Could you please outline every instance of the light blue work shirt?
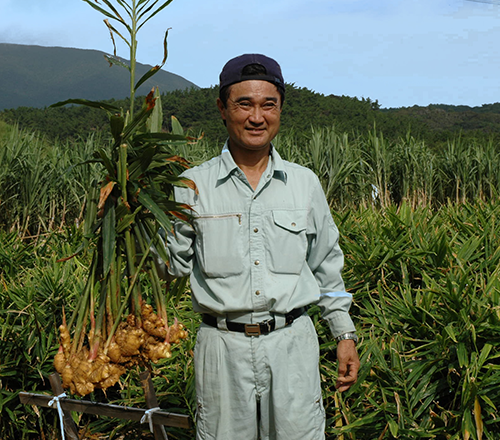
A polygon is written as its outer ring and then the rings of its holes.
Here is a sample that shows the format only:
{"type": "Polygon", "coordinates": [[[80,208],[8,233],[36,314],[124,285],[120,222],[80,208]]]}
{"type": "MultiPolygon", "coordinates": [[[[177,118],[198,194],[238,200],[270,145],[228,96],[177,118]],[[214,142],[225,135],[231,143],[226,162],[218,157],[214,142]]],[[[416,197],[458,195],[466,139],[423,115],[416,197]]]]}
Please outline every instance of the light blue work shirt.
{"type": "Polygon", "coordinates": [[[175,197],[178,202],[185,203],[193,208],[194,220],[191,225],[181,221],[175,223],[174,234],[168,234],[169,274],[178,277],[190,275],[194,311],[220,316],[242,313],[254,313],[265,312],[285,314],[294,309],[317,303],[334,336],[356,330],[348,312],[352,301],[352,295],[346,292],[342,278],[343,254],[338,244],[339,234],[318,178],[310,169],[283,160],[273,147],[267,167],[255,191],[234,161],[226,143],[221,155],[184,172],[183,176],[189,178],[196,184],[197,192],[189,188],[176,188],[175,197]]]}

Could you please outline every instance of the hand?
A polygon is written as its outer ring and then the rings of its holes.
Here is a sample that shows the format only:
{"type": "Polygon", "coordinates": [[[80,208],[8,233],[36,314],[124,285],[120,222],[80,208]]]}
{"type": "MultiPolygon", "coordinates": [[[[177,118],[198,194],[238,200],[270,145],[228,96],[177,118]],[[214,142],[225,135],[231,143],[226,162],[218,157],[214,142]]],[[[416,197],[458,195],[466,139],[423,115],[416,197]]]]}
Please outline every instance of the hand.
{"type": "Polygon", "coordinates": [[[337,348],[338,370],[338,378],[336,382],[336,389],[340,392],[348,390],[357,380],[358,372],[360,365],[360,363],[355,344],[353,340],[343,340],[338,342],[337,348]]]}

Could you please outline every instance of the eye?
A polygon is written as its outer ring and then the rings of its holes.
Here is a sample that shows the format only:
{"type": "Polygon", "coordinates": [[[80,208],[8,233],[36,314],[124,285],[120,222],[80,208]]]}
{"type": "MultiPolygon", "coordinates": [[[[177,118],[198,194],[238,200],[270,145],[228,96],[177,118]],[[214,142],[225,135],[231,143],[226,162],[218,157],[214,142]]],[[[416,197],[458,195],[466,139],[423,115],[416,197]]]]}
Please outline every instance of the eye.
{"type": "Polygon", "coordinates": [[[277,109],[277,104],[274,102],[273,101],[269,101],[264,104],[263,107],[266,110],[272,110],[277,109]]]}

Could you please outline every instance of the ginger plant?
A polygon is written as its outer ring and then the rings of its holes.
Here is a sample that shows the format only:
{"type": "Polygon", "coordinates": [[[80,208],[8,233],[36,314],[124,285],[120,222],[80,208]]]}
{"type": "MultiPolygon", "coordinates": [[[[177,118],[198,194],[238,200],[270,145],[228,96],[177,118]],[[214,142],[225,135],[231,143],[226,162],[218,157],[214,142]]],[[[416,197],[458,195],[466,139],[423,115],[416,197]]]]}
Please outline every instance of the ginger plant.
{"type": "Polygon", "coordinates": [[[168,260],[164,243],[159,233],[160,229],[171,230],[171,216],[188,220],[189,207],[176,203],[173,199],[174,185],[194,185],[189,181],[178,176],[188,165],[186,160],[174,154],[174,147],[192,140],[184,135],[179,123],[173,118],[174,133],[161,132],[162,116],[159,92],[154,90],[146,97],[141,109],[134,115],[135,93],[140,85],[153,76],[165,62],[167,55],[166,32],[164,42],[164,56],[162,64],[154,67],[136,82],[135,77],[137,33],[144,24],[161,11],[172,1],[146,0],[104,0],[99,1],[82,0],[106,16],[105,22],[115,46],[115,37],[121,38],[130,47],[130,66],[124,63],[115,56],[107,56],[108,62],[127,68],[130,73],[130,107],[126,112],[108,103],[76,99],[70,99],[53,105],[77,104],[100,108],[108,113],[112,140],[110,148],[100,147],[95,151],[93,160],[103,166],[102,180],[89,189],[84,226],[84,241],[79,251],[91,252],[91,262],[86,283],[73,314],[67,322],[65,316],[60,328],[60,347],[53,364],[62,377],[64,388],[69,388],[72,393],[84,396],[98,388],[105,389],[115,384],[128,368],[170,357],[171,345],[188,336],[183,326],[175,320],[169,327],[164,294],[156,260],[168,260]],[[114,26],[119,23],[128,33],[128,38],[114,26]]]}

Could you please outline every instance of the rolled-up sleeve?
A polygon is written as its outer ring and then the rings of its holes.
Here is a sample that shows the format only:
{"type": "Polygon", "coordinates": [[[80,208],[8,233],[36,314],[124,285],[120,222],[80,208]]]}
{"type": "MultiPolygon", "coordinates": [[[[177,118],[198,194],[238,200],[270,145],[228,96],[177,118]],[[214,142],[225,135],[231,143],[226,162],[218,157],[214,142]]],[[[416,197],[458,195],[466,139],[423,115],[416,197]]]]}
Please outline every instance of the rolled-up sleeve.
{"type": "Polygon", "coordinates": [[[339,232],[333,220],[323,191],[318,181],[313,190],[311,198],[310,212],[308,228],[308,253],[307,262],[320,288],[320,296],[318,302],[323,318],[328,322],[332,335],[336,337],[344,333],[355,331],[355,326],[349,314],[349,310],[352,302],[352,295],[346,291],[341,274],[344,262],[344,256],[339,244],[339,232]]]}

